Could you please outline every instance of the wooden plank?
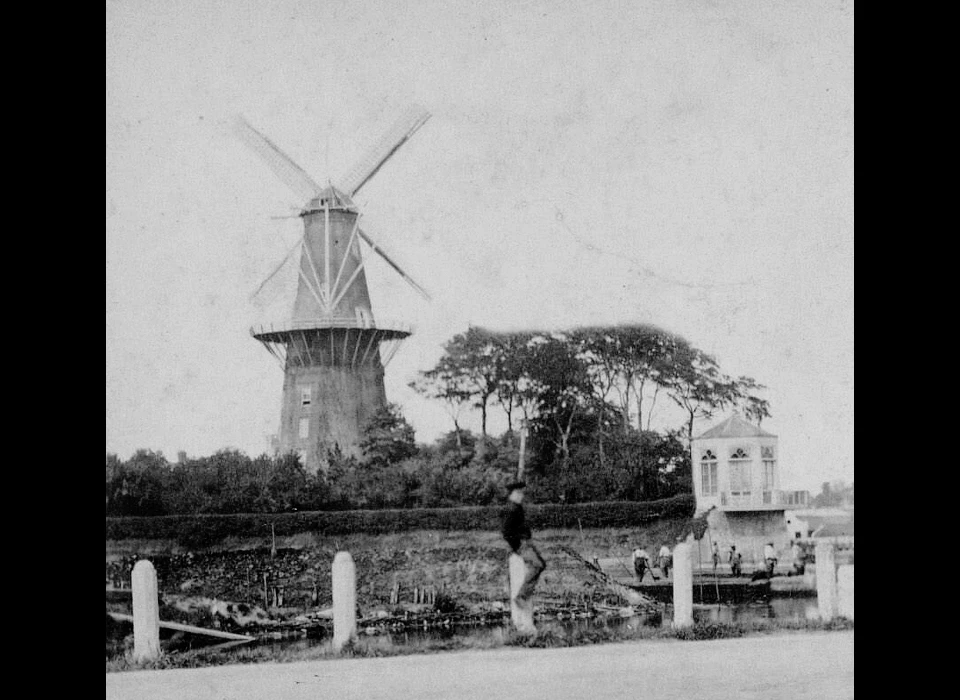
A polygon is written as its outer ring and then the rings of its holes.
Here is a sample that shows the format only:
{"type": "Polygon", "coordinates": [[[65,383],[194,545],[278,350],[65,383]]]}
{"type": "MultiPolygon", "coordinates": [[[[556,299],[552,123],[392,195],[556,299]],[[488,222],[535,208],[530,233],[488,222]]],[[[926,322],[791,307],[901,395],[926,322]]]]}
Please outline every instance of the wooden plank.
{"type": "MultiPolygon", "coordinates": [[[[160,621],[158,626],[161,628],[204,635],[231,640],[242,641],[253,641],[255,638],[251,636],[198,627],[179,623],[172,622],[160,621]]],[[[108,614],[116,620],[133,622],[133,616],[122,613],[109,612],[108,614]]]]}

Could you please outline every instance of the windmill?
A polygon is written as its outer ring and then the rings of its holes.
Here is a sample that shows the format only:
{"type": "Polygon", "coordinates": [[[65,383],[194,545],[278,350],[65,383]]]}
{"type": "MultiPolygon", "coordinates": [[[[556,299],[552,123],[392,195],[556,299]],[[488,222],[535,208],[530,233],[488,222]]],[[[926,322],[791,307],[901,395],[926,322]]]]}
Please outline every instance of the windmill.
{"type": "Polygon", "coordinates": [[[364,243],[428,301],[428,293],[404,272],[360,223],[360,213],[352,198],[431,116],[417,106],[400,118],[342,179],[322,187],[266,137],[239,115],[233,124],[236,135],[265,161],[272,171],[305,202],[298,215],[304,223],[304,236],[265,280],[261,287],[299,250],[296,293],[291,316],[278,322],[256,326],[249,331],[278,361],[284,371],[279,446],[281,453],[297,452],[308,471],[315,472],[326,463],[326,450],[337,445],[344,454],[357,454],[362,426],[385,404],[384,369],[411,331],[400,324],[376,323],[372,312],[360,242],[364,243]]]}

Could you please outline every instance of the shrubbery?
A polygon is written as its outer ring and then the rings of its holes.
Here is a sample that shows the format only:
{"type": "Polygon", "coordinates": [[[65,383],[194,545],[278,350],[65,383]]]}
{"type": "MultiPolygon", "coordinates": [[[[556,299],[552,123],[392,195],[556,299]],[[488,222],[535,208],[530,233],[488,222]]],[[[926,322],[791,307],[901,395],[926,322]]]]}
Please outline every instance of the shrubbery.
{"type": "MultiPolygon", "coordinates": [[[[139,539],[172,539],[189,548],[201,548],[229,537],[266,537],[273,529],[279,537],[309,532],[321,536],[355,533],[380,534],[416,530],[441,530],[446,531],[499,530],[502,514],[502,506],[303,512],[275,514],[244,514],[106,518],[106,540],[139,539]]],[[[661,518],[688,518],[694,513],[695,501],[692,495],[686,494],[653,502],[601,502],[578,504],[532,504],[527,507],[528,518],[536,529],[557,528],[613,528],[639,526],[661,518]]]]}

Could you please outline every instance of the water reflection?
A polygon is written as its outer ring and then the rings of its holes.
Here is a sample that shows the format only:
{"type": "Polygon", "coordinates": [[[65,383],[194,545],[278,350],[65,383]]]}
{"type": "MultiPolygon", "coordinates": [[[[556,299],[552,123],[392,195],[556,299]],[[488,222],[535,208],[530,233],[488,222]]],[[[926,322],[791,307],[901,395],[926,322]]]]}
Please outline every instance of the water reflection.
{"type": "MultiPolygon", "coordinates": [[[[458,639],[471,642],[477,646],[496,646],[508,641],[511,635],[509,624],[485,626],[472,626],[388,631],[372,635],[360,633],[360,643],[369,650],[390,650],[400,647],[412,648],[441,640],[458,639]]],[[[773,598],[767,601],[734,605],[698,605],[694,607],[694,621],[699,622],[744,623],[767,619],[774,619],[797,622],[818,617],[816,597],[798,598],[773,598]]],[[[561,619],[537,619],[537,626],[541,633],[552,632],[565,636],[575,632],[616,628],[623,625],[655,627],[668,627],[672,624],[673,614],[672,605],[666,605],[664,610],[626,618],[614,615],[591,618],[561,619]]],[[[329,639],[316,639],[303,638],[288,640],[267,640],[256,642],[257,646],[270,648],[276,651],[292,651],[330,644],[329,639]]]]}
{"type": "MultiPolygon", "coordinates": [[[[799,622],[808,619],[815,619],[819,617],[816,597],[801,597],[799,598],[772,598],[766,601],[739,605],[703,605],[694,607],[693,616],[695,622],[743,623],[767,619],[774,619],[799,622]]],[[[669,610],[668,621],[672,618],[672,606],[668,606],[669,610]]]]}
{"type": "MultiPolygon", "coordinates": [[[[369,651],[395,652],[398,647],[413,650],[428,644],[435,647],[438,641],[455,640],[475,647],[500,646],[512,638],[509,623],[483,626],[473,625],[422,629],[392,630],[370,635],[361,630],[358,642],[369,651]]],[[[733,605],[694,605],[693,615],[696,622],[743,623],[772,619],[797,622],[818,617],[817,597],[786,597],[733,605]]],[[[610,615],[591,618],[558,619],[537,618],[537,626],[541,633],[552,632],[560,636],[568,636],[576,633],[618,628],[626,624],[635,629],[642,627],[669,627],[673,622],[673,605],[666,605],[662,610],[629,617],[610,615]]],[[[233,651],[241,651],[254,646],[281,654],[319,647],[330,647],[329,635],[317,637],[301,637],[275,640],[265,639],[220,650],[224,658],[230,658],[233,651]]],[[[179,634],[161,642],[165,651],[179,651],[210,645],[208,638],[179,634]]],[[[107,658],[119,652],[122,644],[111,650],[109,628],[107,658]]],[[[133,631],[131,626],[121,631],[133,631]]],[[[118,641],[124,636],[119,633],[118,641]]]]}

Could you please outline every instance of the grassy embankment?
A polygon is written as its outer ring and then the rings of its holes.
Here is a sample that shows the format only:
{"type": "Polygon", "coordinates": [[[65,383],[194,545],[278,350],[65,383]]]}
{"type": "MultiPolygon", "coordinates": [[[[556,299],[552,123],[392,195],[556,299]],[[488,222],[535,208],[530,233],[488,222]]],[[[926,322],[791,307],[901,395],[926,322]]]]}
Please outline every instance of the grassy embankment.
{"type": "MultiPolygon", "coordinates": [[[[108,569],[120,553],[150,559],[157,567],[162,619],[251,633],[315,614],[331,604],[330,571],[335,552],[349,550],[356,564],[360,616],[436,613],[440,606],[413,602],[413,591],[428,589],[443,597],[444,612],[473,613],[502,610],[507,602],[506,549],[498,533],[490,530],[420,530],[382,534],[322,535],[304,531],[277,537],[277,556],[271,556],[270,537],[229,537],[212,545],[187,552],[171,540],[107,540],[108,569]],[[263,605],[263,574],[267,574],[268,588],[283,586],[283,606],[263,605]],[[238,627],[235,618],[220,616],[228,600],[254,623],[248,628],[238,627]],[[399,584],[399,602],[390,603],[395,584],[399,584]],[[176,606],[190,601],[197,603],[187,612],[176,606]]],[[[546,630],[535,640],[521,640],[502,633],[425,640],[414,645],[385,645],[376,637],[362,637],[341,655],[334,655],[326,644],[238,647],[226,654],[213,648],[169,653],[154,663],[137,666],[121,655],[107,660],[107,671],[318,659],[344,655],[377,656],[514,645],[553,647],[654,638],[698,639],[731,637],[788,629],[824,629],[817,621],[793,623],[769,620],[746,624],[699,623],[689,630],[675,631],[667,627],[645,624],[640,617],[609,625],[593,625],[588,629],[546,630]]],[[[538,587],[538,608],[619,606],[625,603],[593,577],[581,561],[564,550],[569,548],[588,560],[618,558],[629,568],[631,550],[640,543],[653,550],[690,532],[691,519],[679,516],[658,518],[633,527],[535,528],[535,538],[549,564],[538,587]]],[[[129,601],[108,603],[108,611],[129,612],[129,601]]],[[[825,628],[845,628],[853,624],[840,621],[825,628]]],[[[123,640],[114,651],[121,651],[131,640],[123,640]]]]}
{"type": "MultiPolygon", "coordinates": [[[[419,530],[385,535],[360,534],[320,537],[305,533],[277,539],[277,556],[270,557],[270,547],[262,540],[227,541],[206,550],[188,554],[165,553],[154,542],[155,553],[142,552],[157,568],[159,592],[169,597],[177,595],[239,603],[251,609],[264,607],[263,582],[267,575],[269,605],[263,613],[277,619],[329,606],[331,599],[331,567],[335,553],[349,550],[357,569],[358,604],[362,614],[389,607],[391,593],[398,583],[400,603],[414,603],[414,589],[439,592],[464,608],[507,599],[506,548],[498,533],[487,531],[443,531],[419,530]],[[284,606],[273,607],[272,587],[283,586],[284,606]]],[[[652,549],[663,542],[672,543],[686,530],[688,519],[661,519],[636,528],[547,529],[535,531],[535,539],[548,563],[538,588],[542,599],[567,601],[608,595],[606,590],[597,590],[596,581],[581,563],[563,550],[567,546],[586,558],[619,558],[629,575],[630,551],[642,542],[652,549]]]]}

